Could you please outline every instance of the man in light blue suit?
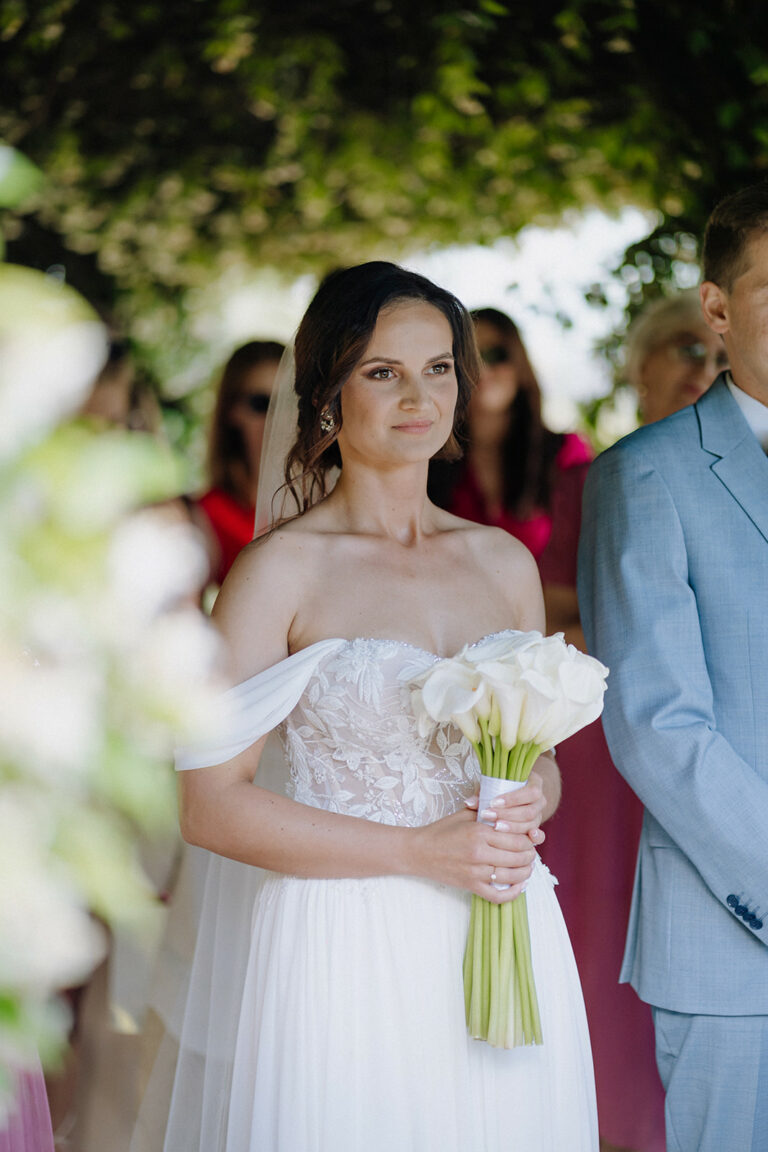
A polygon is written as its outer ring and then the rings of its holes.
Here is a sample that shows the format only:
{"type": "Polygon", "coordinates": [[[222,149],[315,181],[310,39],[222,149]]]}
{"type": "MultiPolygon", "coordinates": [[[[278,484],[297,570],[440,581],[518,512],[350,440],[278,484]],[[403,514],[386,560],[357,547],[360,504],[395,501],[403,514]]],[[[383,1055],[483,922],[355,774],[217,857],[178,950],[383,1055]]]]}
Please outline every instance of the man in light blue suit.
{"type": "Polygon", "coordinates": [[[587,479],[579,560],[579,598],[589,650],[611,668],[603,722],[614,762],[646,806],[622,976],[653,1009],[659,1069],[665,1087],[668,1152],[768,1152],[768,455],[768,182],[728,196],[712,213],[704,240],[702,306],[707,324],[724,339],[731,366],[694,405],[626,437],[596,460],[587,479]]]}

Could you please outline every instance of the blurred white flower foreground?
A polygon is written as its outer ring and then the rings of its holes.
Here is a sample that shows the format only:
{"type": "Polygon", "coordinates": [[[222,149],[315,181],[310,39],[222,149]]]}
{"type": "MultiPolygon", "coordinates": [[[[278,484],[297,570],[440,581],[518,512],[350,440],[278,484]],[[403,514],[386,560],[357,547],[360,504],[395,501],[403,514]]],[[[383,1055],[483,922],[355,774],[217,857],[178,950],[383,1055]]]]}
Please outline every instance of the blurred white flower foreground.
{"type": "Polygon", "coordinates": [[[99,922],[140,925],[155,898],[136,860],[139,833],[169,826],[176,808],[171,758],[174,742],[201,736],[202,717],[215,720],[217,646],[211,628],[194,605],[206,563],[193,528],[146,504],[177,491],[178,468],[166,451],[144,434],[95,430],[78,421],[60,422],[79,408],[106,354],[106,333],[85,302],[70,289],[31,270],[0,263],[0,1117],[14,1069],[55,1051],[66,1035],[67,1019],[54,993],[83,980],[104,953],[105,934],[99,922]]]}

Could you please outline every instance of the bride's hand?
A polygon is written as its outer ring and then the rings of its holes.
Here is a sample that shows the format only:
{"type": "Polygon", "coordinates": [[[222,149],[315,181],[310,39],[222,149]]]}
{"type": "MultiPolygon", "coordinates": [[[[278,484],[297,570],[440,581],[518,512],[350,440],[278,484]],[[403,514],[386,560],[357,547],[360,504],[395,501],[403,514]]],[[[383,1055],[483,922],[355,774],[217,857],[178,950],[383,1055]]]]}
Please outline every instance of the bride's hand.
{"type": "MultiPolygon", "coordinates": [[[[491,808],[498,820],[509,826],[509,830],[528,836],[533,844],[537,847],[543,843],[546,837],[540,825],[546,806],[546,801],[542,777],[534,770],[524,786],[515,790],[501,795],[494,800],[491,808]]],[[[478,794],[466,801],[466,806],[476,811],[478,804],[478,794]]]]}
{"type": "Polygon", "coordinates": [[[541,781],[532,776],[526,786],[496,801],[494,807],[497,817],[495,826],[477,821],[476,812],[469,807],[434,823],[412,830],[413,873],[446,884],[468,890],[494,903],[507,903],[519,896],[531,874],[536,854],[533,845],[543,842],[544,836],[538,826],[544,804],[541,781]],[[499,890],[494,884],[509,884],[509,888],[499,890]]]}

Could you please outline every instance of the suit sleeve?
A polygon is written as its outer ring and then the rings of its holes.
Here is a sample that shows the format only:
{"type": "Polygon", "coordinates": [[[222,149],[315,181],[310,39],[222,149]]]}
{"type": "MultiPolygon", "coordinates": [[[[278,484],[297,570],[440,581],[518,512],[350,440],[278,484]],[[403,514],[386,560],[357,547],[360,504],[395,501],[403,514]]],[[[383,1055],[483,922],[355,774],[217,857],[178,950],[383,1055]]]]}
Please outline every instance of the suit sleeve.
{"type": "Polygon", "coordinates": [[[689,581],[684,533],[672,495],[655,468],[631,445],[620,445],[601,456],[591,468],[585,488],[578,580],[581,615],[589,650],[610,668],[603,723],[614,763],[658,823],[685,854],[713,893],[757,939],[768,945],[768,925],[733,898],[736,893],[766,912],[768,901],[768,784],[738,755],[717,728],[696,599],[689,581]]]}

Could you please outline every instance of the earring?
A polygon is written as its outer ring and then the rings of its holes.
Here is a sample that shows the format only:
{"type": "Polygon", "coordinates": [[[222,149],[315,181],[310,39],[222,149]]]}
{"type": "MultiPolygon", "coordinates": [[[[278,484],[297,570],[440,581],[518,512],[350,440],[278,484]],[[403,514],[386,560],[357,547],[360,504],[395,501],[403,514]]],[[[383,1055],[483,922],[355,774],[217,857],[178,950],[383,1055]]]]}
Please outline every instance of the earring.
{"type": "Polygon", "coordinates": [[[320,423],[320,428],[323,433],[328,433],[334,430],[335,426],[335,419],[332,413],[328,408],[321,414],[320,423]]]}

